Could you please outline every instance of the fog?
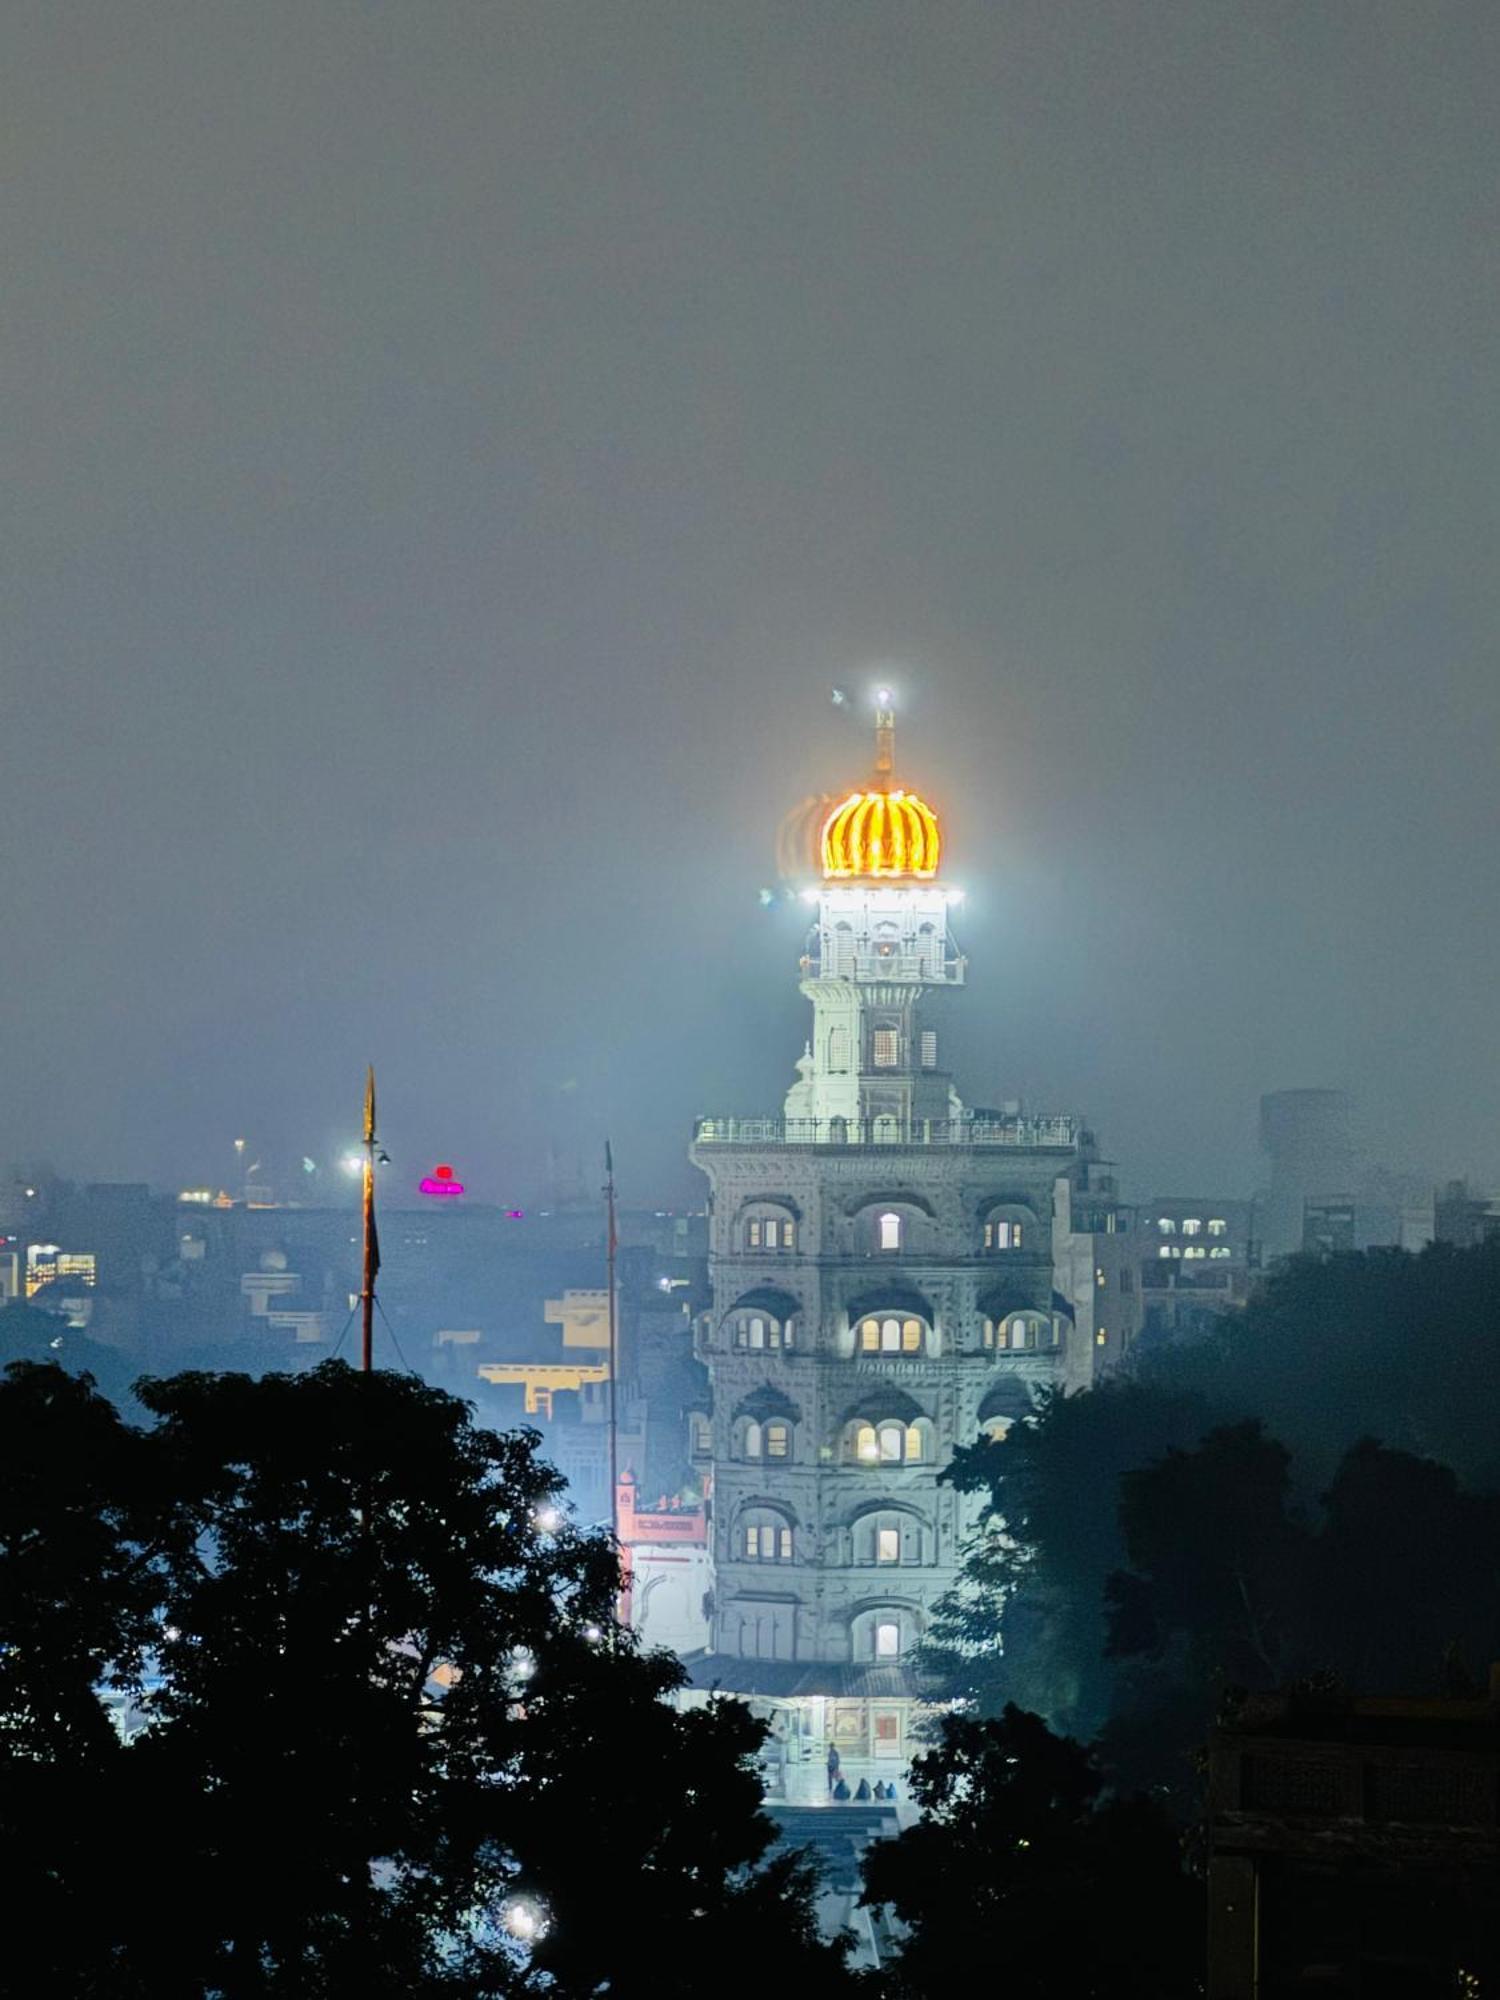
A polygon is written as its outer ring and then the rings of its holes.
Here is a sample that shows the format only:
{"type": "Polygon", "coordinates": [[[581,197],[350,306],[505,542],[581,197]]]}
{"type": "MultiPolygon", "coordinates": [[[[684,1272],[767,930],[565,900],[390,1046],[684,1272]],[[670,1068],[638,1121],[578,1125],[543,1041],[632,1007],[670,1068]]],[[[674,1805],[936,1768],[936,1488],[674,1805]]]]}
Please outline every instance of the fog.
{"type": "Polygon", "coordinates": [[[899,770],[943,811],[972,984],[950,1010],[961,1089],[1087,1115],[1132,1190],[1249,1187],[1260,1090],[1323,1083],[1353,1092],[1367,1151],[1401,1166],[1500,1180],[1497,920],[1496,96],[1500,15],[1492,4],[1071,4],[1069,0],[566,4],[15,0],[4,16],[5,503],[0,818],[8,923],[0,1007],[6,1076],[0,1157],[82,1176],[227,1181],[235,1136],[268,1162],[331,1161],[355,1132],[369,1059],[399,1175],[451,1159],[477,1195],[533,1198],[559,1161],[592,1183],[606,1132],[630,1199],[692,1199],[685,1144],[695,1112],[777,1110],[804,1034],[795,910],[761,904],[783,811],[865,774],[863,718],[828,697],[888,677],[900,694],[899,770]]]}

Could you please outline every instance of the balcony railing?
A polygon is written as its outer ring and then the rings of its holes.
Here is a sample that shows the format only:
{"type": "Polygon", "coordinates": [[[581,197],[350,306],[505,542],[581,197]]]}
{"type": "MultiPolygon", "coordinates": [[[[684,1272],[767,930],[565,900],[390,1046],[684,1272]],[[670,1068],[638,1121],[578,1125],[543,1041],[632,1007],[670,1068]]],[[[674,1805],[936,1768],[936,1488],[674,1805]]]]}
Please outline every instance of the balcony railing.
{"type": "Polygon", "coordinates": [[[801,963],[804,977],[853,979],[863,983],[883,981],[933,984],[962,985],[965,979],[966,959],[958,954],[943,955],[935,951],[881,954],[846,951],[804,958],[801,963]]]}
{"type": "Polygon", "coordinates": [[[793,1146],[804,1145],[832,1147],[1073,1148],[1079,1143],[1080,1123],[1072,1116],[989,1119],[921,1120],[904,1127],[898,1119],[883,1117],[870,1120],[707,1117],[695,1121],[694,1142],[699,1145],[793,1146]]]}

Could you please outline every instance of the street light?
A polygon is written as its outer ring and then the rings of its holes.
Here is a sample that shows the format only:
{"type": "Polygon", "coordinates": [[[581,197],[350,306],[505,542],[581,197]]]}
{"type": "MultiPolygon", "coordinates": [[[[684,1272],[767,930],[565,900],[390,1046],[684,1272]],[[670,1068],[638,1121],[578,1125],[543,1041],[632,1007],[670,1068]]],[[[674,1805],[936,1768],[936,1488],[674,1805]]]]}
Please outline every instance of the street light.
{"type": "Polygon", "coordinates": [[[499,1914],[501,1925],[509,1935],[521,1942],[531,1944],[545,1937],[551,1925],[544,1906],[529,1898],[518,1896],[509,1898],[501,1905],[499,1914]]]}

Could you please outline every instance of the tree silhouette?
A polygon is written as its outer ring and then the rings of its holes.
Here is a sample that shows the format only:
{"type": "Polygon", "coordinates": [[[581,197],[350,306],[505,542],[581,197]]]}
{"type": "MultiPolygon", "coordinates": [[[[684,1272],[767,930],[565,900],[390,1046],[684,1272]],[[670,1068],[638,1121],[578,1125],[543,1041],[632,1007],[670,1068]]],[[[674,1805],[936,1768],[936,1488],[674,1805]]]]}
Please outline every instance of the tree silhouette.
{"type": "Polygon", "coordinates": [[[138,1387],[155,1426],[132,1435],[91,1391],[46,1368],[15,1371],[0,1389],[0,1554],[30,1553],[0,1602],[3,1717],[0,1855],[33,1962],[55,1990],[84,1995],[329,1995],[691,1994],[722,1953],[751,1951],[770,1977],[838,1985],[843,1953],[817,1940],[806,1872],[793,1860],[761,1865],[774,1830],[759,1809],[759,1724],[733,1702],[680,1713],[664,1699],[683,1678],[670,1656],[643,1653],[612,1617],[619,1578],[611,1545],[556,1520],[561,1480],[538,1459],[535,1433],[482,1431],[462,1403],[413,1379],[328,1364],[303,1377],[183,1376],[138,1387]],[[62,1741],[69,1827],[27,1818],[37,1790],[10,1784],[55,1757],[62,1741]],[[126,1743],[99,1730],[96,1686],[137,1691],[150,1725],[126,1743]],[[47,1458],[66,1466],[67,1529],[54,1525],[40,1447],[24,1446],[45,1420],[47,1458]],[[60,1680],[56,1702],[46,1693],[45,1652],[60,1680]]]}
{"type": "Polygon", "coordinates": [[[893,1965],[881,1970],[879,1990],[891,2000],[940,2000],[970,1988],[979,1969],[1019,2000],[1091,2000],[1091,1996],[1168,2000],[1197,1992],[1201,1896],[1182,1868],[1176,1831],[1162,1809],[1141,1798],[1105,1798],[1099,1766],[1075,1741],[1052,1734],[1039,1717],[1009,1705],[997,1719],[945,1716],[934,1748],[914,1762],[910,1789],[926,1816],[893,1840],[876,1843],[867,1853],[863,1902],[892,1909],[909,1932],[893,1965]]]}

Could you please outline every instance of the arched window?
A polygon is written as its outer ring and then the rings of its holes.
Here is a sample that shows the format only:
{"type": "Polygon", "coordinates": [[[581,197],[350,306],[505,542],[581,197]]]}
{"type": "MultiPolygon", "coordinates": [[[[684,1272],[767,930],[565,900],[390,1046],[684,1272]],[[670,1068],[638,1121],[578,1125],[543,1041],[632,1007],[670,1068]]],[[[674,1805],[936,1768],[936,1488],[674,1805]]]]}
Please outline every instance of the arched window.
{"type": "Polygon", "coordinates": [[[873,1509],[857,1517],[852,1526],[851,1537],[852,1558],[856,1565],[886,1567],[921,1563],[923,1550],[923,1524],[915,1515],[891,1509],[873,1509]]]}
{"type": "Polygon", "coordinates": [[[920,1639],[919,1615],[912,1609],[899,1605],[876,1605],[857,1612],[850,1622],[851,1655],[857,1661],[897,1659],[914,1648],[920,1639]]]}
{"type": "Polygon", "coordinates": [[[1038,1247],[1040,1239],[1037,1233],[1036,1218],[1031,1210],[1016,1202],[992,1207],[983,1221],[983,1250],[989,1254],[1015,1252],[1038,1247]]]}
{"type": "Polygon", "coordinates": [[[888,1467],[926,1462],[930,1455],[928,1434],[930,1427],[922,1418],[909,1423],[890,1417],[877,1423],[861,1422],[851,1426],[846,1434],[845,1451],[847,1460],[863,1465],[888,1467]]]}
{"type": "Polygon", "coordinates": [[[878,1215],[876,1221],[877,1247],[882,1251],[899,1251],[902,1246],[902,1217],[896,1211],[885,1211],[878,1215]]]}
{"type": "Polygon", "coordinates": [[[789,1405],[785,1414],[775,1414],[777,1403],[785,1400],[763,1390],[750,1400],[750,1408],[759,1408],[760,1415],[737,1414],[731,1425],[732,1456],[743,1461],[787,1461],[792,1455],[796,1410],[789,1405]]]}
{"type": "Polygon", "coordinates": [[[1056,1323],[1052,1317],[1039,1311],[1021,1311],[1009,1314],[994,1327],[994,1344],[997,1348],[1014,1352],[1029,1352],[1053,1348],[1058,1344],[1056,1323]]]}
{"type": "Polygon", "coordinates": [[[782,1320],[766,1312],[745,1311],[736,1315],[734,1323],[734,1345],[741,1350],[777,1350],[794,1345],[795,1321],[792,1317],[782,1320]]]}
{"type": "Polygon", "coordinates": [[[858,1348],[861,1353],[916,1354],[923,1350],[925,1330],[921,1321],[915,1317],[885,1314],[867,1316],[858,1323],[858,1348]]]}
{"type": "Polygon", "coordinates": [[[795,1218],[788,1209],[778,1204],[766,1202],[749,1209],[741,1219],[742,1247],[751,1254],[795,1252],[797,1241],[797,1226],[795,1218]]]}
{"type": "Polygon", "coordinates": [[[736,1554],[743,1559],[762,1562],[791,1562],[794,1558],[794,1531],[787,1518],[770,1508],[753,1508],[743,1511],[738,1525],[736,1554]]]}

